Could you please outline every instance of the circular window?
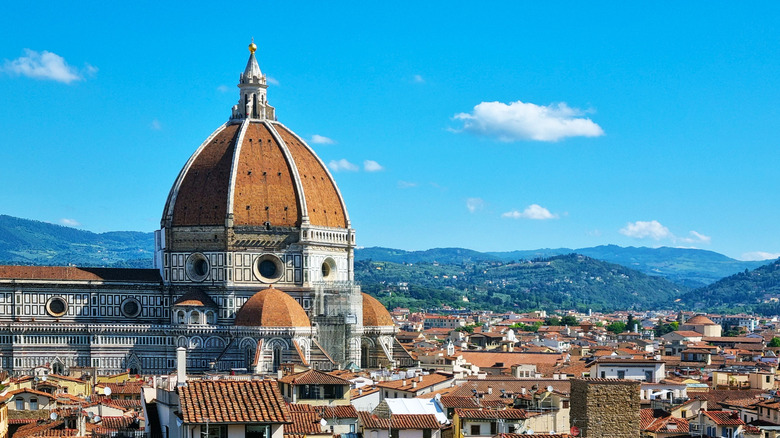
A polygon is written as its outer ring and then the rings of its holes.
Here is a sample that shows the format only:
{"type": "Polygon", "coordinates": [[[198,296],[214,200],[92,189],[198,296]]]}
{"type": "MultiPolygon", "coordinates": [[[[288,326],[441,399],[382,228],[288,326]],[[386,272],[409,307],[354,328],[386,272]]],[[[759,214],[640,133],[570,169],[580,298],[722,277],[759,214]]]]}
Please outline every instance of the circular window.
{"type": "Polygon", "coordinates": [[[132,318],[137,317],[141,312],[141,306],[139,301],[135,298],[127,298],[121,305],[121,310],[123,315],[127,317],[132,318]]]}
{"type": "Polygon", "coordinates": [[[190,279],[194,281],[201,281],[205,280],[209,273],[210,267],[208,259],[206,256],[200,253],[196,253],[189,256],[186,266],[187,273],[190,279]]]}
{"type": "Polygon", "coordinates": [[[282,276],[284,272],[284,267],[281,260],[277,257],[270,254],[265,254],[256,259],[254,267],[255,275],[262,281],[269,283],[278,281],[282,276]]]}
{"type": "Polygon", "coordinates": [[[322,264],[321,269],[322,276],[323,280],[330,281],[335,280],[337,270],[335,261],[331,258],[326,258],[322,264]]]}
{"type": "Polygon", "coordinates": [[[46,309],[48,313],[52,316],[59,317],[63,315],[67,312],[67,302],[61,297],[52,297],[47,301],[46,305],[46,309]]]}

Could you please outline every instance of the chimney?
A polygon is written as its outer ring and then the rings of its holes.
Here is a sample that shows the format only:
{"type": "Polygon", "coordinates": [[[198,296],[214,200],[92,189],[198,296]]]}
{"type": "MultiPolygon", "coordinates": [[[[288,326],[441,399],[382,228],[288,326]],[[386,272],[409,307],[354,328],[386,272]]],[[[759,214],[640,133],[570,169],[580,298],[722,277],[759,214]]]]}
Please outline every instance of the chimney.
{"type": "Polygon", "coordinates": [[[487,388],[487,392],[488,394],[492,394],[493,390],[492,386],[488,386],[487,388]]]}
{"type": "Polygon", "coordinates": [[[526,389],[525,387],[521,387],[521,394],[524,395],[526,394],[526,389]]]}
{"type": "Polygon", "coordinates": [[[412,381],[412,388],[415,389],[417,388],[417,383],[416,381],[412,381]]]}
{"type": "Polygon", "coordinates": [[[363,390],[362,388],[358,388],[358,395],[361,396],[363,395],[363,390]]]}
{"type": "Polygon", "coordinates": [[[176,356],[177,364],[177,386],[186,386],[187,377],[186,372],[186,348],[182,347],[178,347],[176,356]]]}
{"type": "Polygon", "coordinates": [[[402,386],[406,386],[407,384],[407,383],[406,379],[403,379],[402,382],[402,386]]]}
{"type": "Polygon", "coordinates": [[[423,376],[421,373],[418,377],[418,382],[422,382],[423,380],[423,376]]]}

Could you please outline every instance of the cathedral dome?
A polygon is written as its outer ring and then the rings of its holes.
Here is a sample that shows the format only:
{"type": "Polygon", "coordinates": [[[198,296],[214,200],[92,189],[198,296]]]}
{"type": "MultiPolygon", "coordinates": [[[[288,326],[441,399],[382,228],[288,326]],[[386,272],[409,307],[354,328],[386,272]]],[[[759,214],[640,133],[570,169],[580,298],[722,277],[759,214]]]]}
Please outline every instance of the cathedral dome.
{"type": "Polygon", "coordinates": [[[685,322],[684,325],[717,325],[717,324],[707,317],[703,315],[700,314],[693,317],[685,322]]]}
{"type": "Polygon", "coordinates": [[[275,288],[269,288],[254,294],[238,311],[235,318],[234,325],[241,326],[270,327],[311,327],[310,322],[303,308],[289,295],[275,288]]]}
{"type": "Polygon", "coordinates": [[[392,317],[384,306],[375,298],[363,292],[363,325],[372,327],[381,326],[395,326],[392,317]]]}
{"type": "Polygon", "coordinates": [[[239,83],[239,102],[234,108],[230,120],[213,132],[188,160],[174,183],[167,200],[162,219],[162,227],[200,227],[204,226],[247,227],[300,227],[304,225],[335,228],[351,228],[344,202],[333,178],[322,161],[300,136],[276,120],[275,110],[266,99],[266,77],[260,71],[253,48],[250,44],[250,57],[239,83]]]}

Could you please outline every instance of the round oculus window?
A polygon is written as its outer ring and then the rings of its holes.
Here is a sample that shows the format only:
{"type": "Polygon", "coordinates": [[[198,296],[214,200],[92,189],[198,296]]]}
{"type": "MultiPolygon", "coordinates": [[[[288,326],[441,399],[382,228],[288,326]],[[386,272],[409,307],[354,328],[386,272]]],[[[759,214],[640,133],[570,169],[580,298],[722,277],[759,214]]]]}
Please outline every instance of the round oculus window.
{"type": "Polygon", "coordinates": [[[122,302],[121,307],[122,314],[126,317],[134,318],[138,316],[141,312],[141,305],[139,301],[135,298],[128,298],[122,302]]]}
{"type": "Polygon", "coordinates": [[[254,267],[255,274],[262,282],[271,283],[278,281],[282,276],[284,272],[284,267],[282,261],[276,256],[269,254],[265,254],[256,259],[254,267]]]}
{"type": "Polygon", "coordinates": [[[210,270],[210,265],[207,257],[200,253],[195,253],[188,257],[186,265],[186,270],[190,279],[194,281],[202,281],[206,279],[210,270]]]}
{"type": "Polygon", "coordinates": [[[58,317],[64,315],[67,311],[68,306],[66,301],[61,297],[52,297],[47,301],[46,306],[47,314],[48,312],[51,316],[58,317]]]}
{"type": "Polygon", "coordinates": [[[332,258],[328,258],[323,261],[321,268],[321,271],[323,280],[330,281],[335,280],[336,276],[336,263],[332,258]]]}

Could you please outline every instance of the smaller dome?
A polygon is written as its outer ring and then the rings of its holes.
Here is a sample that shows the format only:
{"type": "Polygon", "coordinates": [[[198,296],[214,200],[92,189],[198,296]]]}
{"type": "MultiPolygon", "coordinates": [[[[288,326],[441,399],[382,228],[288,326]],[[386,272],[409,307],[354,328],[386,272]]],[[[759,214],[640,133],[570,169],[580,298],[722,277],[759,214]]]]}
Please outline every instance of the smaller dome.
{"type": "Polygon", "coordinates": [[[234,325],[239,326],[272,327],[311,327],[310,322],[304,310],[291,296],[280,290],[271,287],[254,294],[237,312],[234,325]]]}
{"type": "Polygon", "coordinates": [[[204,291],[195,289],[197,290],[192,290],[186,293],[176,300],[173,304],[175,306],[185,306],[204,307],[208,307],[217,308],[217,305],[204,291]]]}
{"type": "Polygon", "coordinates": [[[394,326],[393,320],[390,314],[384,306],[375,298],[363,292],[363,326],[394,326]]]}
{"type": "Polygon", "coordinates": [[[686,321],[683,325],[718,325],[710,319],[703,315],[697,315],[686,321]]]}

